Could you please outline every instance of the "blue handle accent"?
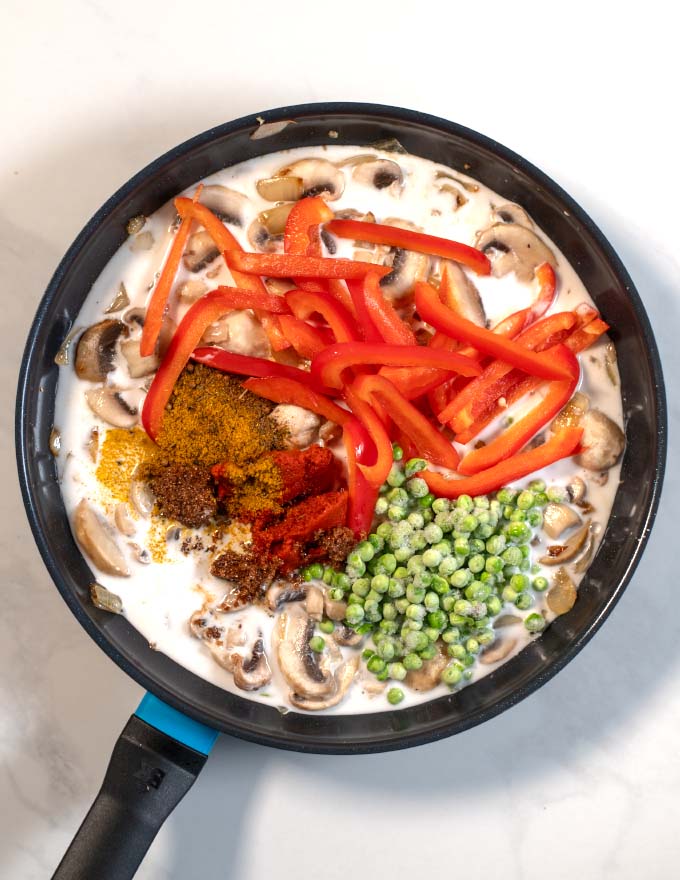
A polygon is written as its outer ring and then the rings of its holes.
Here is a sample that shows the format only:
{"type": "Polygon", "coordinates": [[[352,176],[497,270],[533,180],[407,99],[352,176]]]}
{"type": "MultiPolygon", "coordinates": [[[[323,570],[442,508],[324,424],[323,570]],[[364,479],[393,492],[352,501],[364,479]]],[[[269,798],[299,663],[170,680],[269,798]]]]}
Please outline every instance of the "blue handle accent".
{"type": "Polygon", "coordinates": [[[148,692],[143,698],[135,714],[141,720],[192,749],[205,755],[209,754],[218,736],[217,731],[187,716],[163,702],[148,692]]]}

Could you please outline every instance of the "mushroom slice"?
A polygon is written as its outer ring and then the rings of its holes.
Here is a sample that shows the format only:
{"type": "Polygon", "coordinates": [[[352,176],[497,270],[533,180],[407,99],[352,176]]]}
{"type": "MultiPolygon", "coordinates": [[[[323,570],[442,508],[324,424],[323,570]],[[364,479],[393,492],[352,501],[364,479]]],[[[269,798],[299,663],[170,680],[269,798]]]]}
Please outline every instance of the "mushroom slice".
{"type": "Polygon", "coordinates": [[[130,484],[129,493],[129,497],[132,504],[137,511],[142,517],[147,518],[151,515],[155,502],[154,497],[147,483],[137,479],[133,479],[130,484]]]}
{"type": "Polygon", "coordinates": [[[191,235],[188,240],[183,257],[183,261],[186,268],[193,273],[199,272],[220,256],[220,252],[209,233],[205,229],[191,235]]]}
{"type": "Polygon", "coordinates": [[[137,339],[129,339],[121,342],[121,351],[127,363],[129,375],[133,378],[140,378],[151,374],[158,368],[160,361],[156,355],[152,355],[145,357],[141,356],[140,351],[140,346],[141,340],[137,339]]]}
{"type": "Polygon", "coordinates": [[[77,346],[75,364],[76,375],[81,379],[91,381],[102,381],[115,367],[116,344],[121,336],[126,337],[129,331],[123,322],[113,319],[107,319],[88,328],[81,337],[77,346]]]}
{"type": "MultiPolygon", "coordinates": [[[[401,248],[390,248],[385,265],[391,265],[392,271],[380,280],[380,286],[383,293],[390,300],[398,299],[411,291],[417,281],[426,279],[429,275],[430,263],[430,256],[412,251],[408,251],[401,248]]],[[[395,218],[388,218],[382,222],[386,225],[416,231],[420,231],[419,227],[407,221],[395,218]]]]}
{"type": "Polygon", "coordinates": [[[557,539],[564,531],[577,525],[581,522],[580,518],[576,512],[566,504],[551,502],[545,506],[543,517],[543,529],[550,538],[557,539]]]}
{"type": "Polygon", "coordinates": [[[244,657],[239,654],[233,657],[233,678],[236,686],[247,691],[257,690],[271,681],[272,673],[264,649],[264,642],[260,633],[254,643],[250,656],[244,657]]]}
{"type": "Polygon", "coordinates": [[[468,201],[467,197],[456,187],[448,183],[445,183],[439,187],[439,192],[447,194],[452,196],[453,204],[453,211],[455,212],[465,205],[468,201]]]}
{"type": "Polygon", "coordinates": [[[534,225],[527,213],[519,205],[512,203],[506,203],[493,209],[493,215],[502,223],[512,223],[532,230],[534,225]]]}
{"type": "Polygon", "coordinates": [[[286,203],[261,212],[251,223],[248,228],[248,239],[251,245],[257,250],[267,252],[274,252],[282,249],[283,238],[286,222],[294,203],[286,203]]]}
{"type": "Polygon", "coordinates": [[[493,628],[496,629],[507,627],[522,623],[522,618],[518,616],[510,614],[503,614],[496,618],[493,623],[493,628]]]}
{"type": "Polygon", "coordinates": [[[270,344],[260,323],[248,310],[239,310],[228,313],[209,326],[201,339],[201,345],[216,345],[228,351],[239,354],[264,358],[268,357],[270,353],[270,344]]]}
{"type": "Polygon", "coordinates": [[[445,265],[450,283],[450,289],[455,305],[455,311],[463,317],[481,327],[486,327],[486,316],[480,295],[476,287],[459,264],[452,261],[446,261],[445,265]]]}
{"type": "Polygon", "coordinates": [[[203,188],[199,197],[199,201],[221,219],[223,223],[243,227],[245,215],[249,205],[249,199],[241,193],[220,185],[208,185],[203,188]]]}
{"type": "Polygon", "coordinates": [[[123,316],[123,321],[128,325],[134,328],[138,327],[143,328],[147,311],[143,308],[137,307],[133,307],[125,312],[123,316]]]}
{"type": "Polygon", "coordinates": [[[330,598],[328,591],[326,591],[325,598],[325,613],[328,618],[336,622],[344,620],[347,609],[347,603],[343,601],[337,601],[330,598]]]}
{"type": "Polygon", "coordinates": [[[556,260],[554,255],[544,242],[533,231],[514,223],[498,223],[477,234],[475,243],[476,247],[486,253],[493,251],[497,252],[496,258],[492,260],[492,271],[497,278],[514,270],[519,281],[526,282],[532,281],[536,268],[546,261],[556,268],[556,260]]]}
{"type": "Polygon", "coordinates": [[[130,572],[124,556],[106,524],[83,498],[75,508],[73,519],[73,531],[81,547],[93,563],[101,570],[107,574],[123,577],[129,576],[130,572]]]}
{"type": "Polygon", "coordinates": [[[555,574],[553,580],[553,584],[546,596],[546,601],[549,609],[557,615],[561,615],[566,613],[572,609],[576,601],[577,595],[576,587],[565,569],[562,566],[555,574]]]}
{"type": "Polygon", "coordinates": [[[261,179],[256,182],[256,188],[259,195],[266,200],[274,202],[279,202],[298,201],[302,196],[304,187],[302,178],[297,176],[280,176],[271,178],[261,179]]]}
{"type": "Polygon", "coordinates": [[[292,584],[284,582],[274,582],[267,590],[265,596],[265,602],[268,608],[273,611],[277,610],[283,604],[289,602],[302,602],[306,597],[308,588],[308,584],[304,583],[298,584],[292,584]]]}
{"type": "Polygon", "coordinates": [[[276,176],[292,176],[301,178],[303,183],[302,197],[322,195],[328,200],[338,199],[343,193],[345,186],[345,180],[343,172],[328,160],[319,158],[301,159],[279,170],[276,176]]]}
{"type": "Polygon", "coordinates": [[[581,392],[576,392],[555,418],[551,424],[551,430],[555,432],[568,427],[575,427],[581,424],[583,418],[589,407],[589,398],[581,392]]]}
{"type": "Polygon", "coordinates": [[[332,635],[335,642],[340,645],[355,647],[359,645],[363,642],[363,635],[357,632],[341,621],[336,623],[332,635]]]}
{"type": "Polygon", "coordinates": [[[566,486],[567,493],[571,502],[578,504],[582,503],[585,497],[587,491],[587,487],[585,481],[581,477],[573,476],[566,486]]]}
{"type": "Polygon", "coordinates": [[[479,658],[479,662],[484,665],[490,665],[505,659],[511,652],[517,644],[517,638],[505,637],[497,639],[483,651],[479,658]]]}
{"type": "Polygon", "coordinates": [[[378,190],[389,189],[393,195],[400,195],[404,182],[403,172],[400,166],[391,160],[370,157],[355,164],[352,173],[353,179],[360,183],[372,186],[378,190]]]}
{"type": "Polygon", "coordinates": [[[121,503],[117,504],[114,513],[114,519],[116,526],[123,536],[130,537],[135,534],[136,529],[133,521],[130,515],[130,510],[128,504],[122,501],[121,503]]]}
{"type": "Polygon", "coordinates": [[[600,471],[609,469],[617,462],[623,451],[625,443],[625,435],[619,426],[601,411],[594,409],[586,413],[581,422],[583,433],[581,440],[582,451],[576,458],[577,463],[589,470],[600,471]]]}
{"type": "Polygon", "coordinates": [[[577,555],[583,546],[589,534],[591,522],[589,519],[584,525],[567,540],[565,544],[549,546],[547,555],[542,556],[539,560],[540,563],[546,565],[559,565],[572,559],[577,555]]]}
{"type": "Polygon", "coordinates": [[[204,294],[208,292],[208,287],[202,280],[196,279],[189,279],[179,285],[176,292],[179,299],[183,302],[188,303],[192,303],[201,298],[204,294]]]}
{"type": "Polygon", "coordinates": [[[91,410],[103,420],[115,427],[124,428],[134,427],[138,422],[139,411],[137,406],[131,404],[123,397],[124,389],[103,386],[91,389],[85,392],[86,401],[91,410]]]}
{"type": "Polygon", "coordinates": [[[359,661],[359,656],[354,656],[343,662],[342,666],[337,678],[337,689],[335,693],[327,698],[323,699],[312,699],[304,697],[295,693],[291,693],[290,698],[291,703],[297,707],[303,709],[310,711],[318,711],[326,709],[338,704],[342,700],[353,681],[358,669],[359,661]]]}
{"type": "Polygon", "coordinates": [[[273,634],[280,668],[293,693],[300,697],[316,700],[333,696],[338,689],[333,667],[342,663],[342,657],[336,644],[329,637],[325,641],[325,647],[322,653],[312,651],[309,642],[314,633],[314,623],[300,605],[292,604],[280,614],[273,634]]]}
{"type": "Polygon", "coordinates": [[[324,603],[324,596],[323,591],[314,585],[308,586],[305,602],[305,608],[309,617],[316,621],[320,621],[323,617],[324,603]]]}
{"type": "Polygon", "coordinates": [[[479,191],[479,185],[470,181],[467,181],[460,178],[447,172],[442,171],[438,171],[435,176],[435,180],[437,181],[445,179],[447,180],[451,180],[457,183],[469,192],[474,193],[479,191]]]}
{"type": "Polygon", "coordinates": [[[599,524],[593,523],[591,526],[589,536],[583,552],[581,556],[573,565],[573,569],[577,574],[581,574],[586,571],[592,561],[597,544],[596,536],[599,534],[600,529],[599,524]]]}
{"type": "Polygon", "coordinates": [[[612,342],[608,341],[605,345],[604,363],[607,374],[612,385],[616,387],[619,383],[618,364],[616,351],[612,342]]]}
{"type": "Polygon", "coordinates": [[[70,362],[70,354],[73,342],[79,336],[82,331],[82,327],[75,326],[77,327],[72,328],[61,344],[59,349],[54,359],[55,364],[59,366],[67,366],[70,362]]]}
{"type": "Polygon", "coordinates": [[[449,659],[444,652],[441,645],[438,645],[438,654],[433,658],[424,662],[420,669],[416,670],[411,670],[406,674],[405,682],[408,686],[417,691],[429,691],[439,684],[441,680],[441,674],[448,664],[449,659]]]}

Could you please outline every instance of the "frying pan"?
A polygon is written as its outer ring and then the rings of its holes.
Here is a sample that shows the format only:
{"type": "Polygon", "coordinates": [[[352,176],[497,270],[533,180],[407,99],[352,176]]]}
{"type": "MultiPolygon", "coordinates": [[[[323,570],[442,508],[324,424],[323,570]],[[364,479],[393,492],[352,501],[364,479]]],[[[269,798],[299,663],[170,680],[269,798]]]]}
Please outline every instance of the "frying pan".
{"type": "Polygon", "coordinates": [[[119,667],[149,692],[118,739],[101,791],[54,877],[117,880],[132,877],[165,818],[188,790],[201,769],[218,731],[270,746],[301,751],[334,754],[370,753],[413,746],[455,734],[491,718],[533,692],[569,662],[596,632],[619,599],[638,562],[653,522],[662,484],[666,447],[666,410],[663,379],[656,344],[639,295],[612,247],[585,212],[545,174],[497,142],[446,120],[401,108],[357,103],[328,103],[284,107],[229,122],[199,135],[162,156],[126,183],[90,220],[63,258],[40,304],[29,335],[20,373],[16,413],[16,449],[23,499],[36,543],[58,590],[85,630],[119,667]],[[468,173],[511,201],[520,203],[572,263],[608,323],[618,352],[627,442],[620,483],[601,547],[580,588],[578,602],[517,656],[477,684],[418,706],[360,715],[287,715],[217,688],[153,649],[123,618],[95,608],[88,597],[93,576],[72,537],[49,447],[58,372],[53,360],[95,279],[127,236],[125,226],[130,217],[150,214],[190,184],[226,166],[281,149],[337,143],[364,146],[395,137],[407,151],[468,173]],[[289,124],[260,129],[261,120],[289,124]]]}

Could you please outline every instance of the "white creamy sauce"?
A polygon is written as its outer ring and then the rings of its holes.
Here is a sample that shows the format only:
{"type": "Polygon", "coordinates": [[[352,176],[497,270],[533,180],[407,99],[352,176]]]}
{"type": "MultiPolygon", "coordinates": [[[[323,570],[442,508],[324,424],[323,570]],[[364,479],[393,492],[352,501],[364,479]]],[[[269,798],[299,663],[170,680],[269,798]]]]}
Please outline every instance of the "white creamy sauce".
{"type": "MultiPolygon", "coordinates": [[[[215,662],[206,644],[192,635],[187,621],[206,602],[218,605],[229,585],[209,574],[210,554],[182,554],[179,541],[169,541],[165,563],[143,564],[135,560],[133,544],[145,547],[151,520],[135,518],[135,534],[118,540],[129,562],[131,577],[113,577],[93,568],[97,581],[121,598],[125,616],[156,648],[199,676],[241,696],[291,712],[287,686],[272,655],[271,638],[276,618],[262,607],[250,606],[222,616],[243,625],[248,646],[261,634],[273,673],[272,681],[259,691],[245,692],[235,687],[231,674],[215,662]]],[[[377,223],[394,216],[409,220],[428,233],[473,245],[476,232],[492,224],[491,210],[506,200],[480,185],[477,192],[465,192],[467,203],[454,212],[452,195],[435,191],[435,172],[448,170],[425,159],[354,147],[334,146],[288,151],[251,160],[211,175],[203,183],[224,185],[245,194],[250,202],[243,229],[229,226],[246,250],[252,250],[244,231],[258,213],[273,206],[258,195],[254,182],[274,175],[281,167],[299,158],[315,156],[335,161],[368,152],[397,161],[404,173],[405,185],[400,195],[354,181],[347,167],[344,195],[329,204],[336,212],[345,208],[374,213],[377,223]]],[[[72,365],[62,368],[57,394],[55,426],[61,433],[61,450],[56,462],[68,517],[84,497],[112,523],[116,502],[95,477],[96,466],[86,448],[93,427],[98,427],[102,438],[108,426],[89,409],[83,393],[94,384],[77,379],[72,365]]],[[[120,318],[122,313],[103,315],[123,281],[132,307],[144,307],[171,242],[175,208],[169,203],[147,220],[143,230],[154,238],[150,250],[139,250],[133,235],[110,260],[88,295],[75,325],[83,329],[107,317],[120,318]]],[[[588,483],[587,500],[594,506],[593,518],[604,531],[619,480],[619,464],[610,470],[605,485],[597,485],[591,472],[579,469],[572,459],[566,459],[517,483],[524,487],[531,479],[544,478],[549,485],[563,485],[577,473],[588,483]]],[[[578,356],[582,367],[581,389],[590,397],[591,405],[622,425],[621,391],[610,382],[603,363],[606,337],[578,356]]],[[[471,276],[481,295],[490,325],[534,301],[538,283],[519,283],[512,272],[502,278],[471,276]]],[[[551,241],[542,236],[557,257],[558,295],[549,312],[572,309],[581,302],[593,302],[573,269],[551,241]]],[[[364,669],[339,705],[324,711],[335,713],[377,712],[389,708],[383,693],[373,697],[363,690],[363,681],[376,682],[364,669]]],[[[203,280],[209,289],[233,282],[221,257],[196,275],[181,267],[174,289],[190,278],[203,280]]],[[[141,388],[145,379],[130,379],[121,357],[117,369],[108,375],[106,384],[120,388],[141,388]]],[[[450,692],[443,684],[425,693],[416,693],[400,682],[391,682],[403,688],[406,697],[399,707],[420,703],[450,692]]],[[[526,613],[509,604],[502,612],[521,616],[545,609],[545,594],[536,594],[536,604],[526,613]]],[[[501,418],[520,416],[535,404],[536,396],[511,406],[501,418]]],[[[517,643],[513,656],[532,638],[521,623],[511,628],[517,643]]],[[[171,318],[177,323],[188,307],[171,296],[171,318]]],[[[354,242],[339,239],[337,256],[353,257],[354,242]]],[[[498,666],[476,664],[473,668],[473,682],[498,666]]],[[[477,439],[487,439],[499,426],[492,424],[477,439]]],[[[541,572],[550,580],[556,568],[550,567],[541,572]]],[[[543,546],[535,548],[534,561],[544,552],[543,546]]],[[[458,172],[451,172],[461,180],[470,180],[458,172]]],[[[348,657],[355,649],[342,648],[348,657]]],[[[184,194],[193,196],[193,186],[184,194]]]]}

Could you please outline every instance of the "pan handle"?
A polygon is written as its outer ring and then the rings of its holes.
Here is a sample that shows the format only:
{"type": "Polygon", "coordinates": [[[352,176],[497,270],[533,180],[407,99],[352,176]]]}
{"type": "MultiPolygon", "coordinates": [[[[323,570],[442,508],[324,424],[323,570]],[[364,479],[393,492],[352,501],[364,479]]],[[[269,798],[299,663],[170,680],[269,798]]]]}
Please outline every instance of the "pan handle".
{"type": "Polygon", "coordinates": [[[116,744],[100,791],[54,875],[52,880],[131,880],[162,824],[192,785],[203,766],[218,734],[212,729],[189,718],[148,693],[123,730],[116,744]]]}

